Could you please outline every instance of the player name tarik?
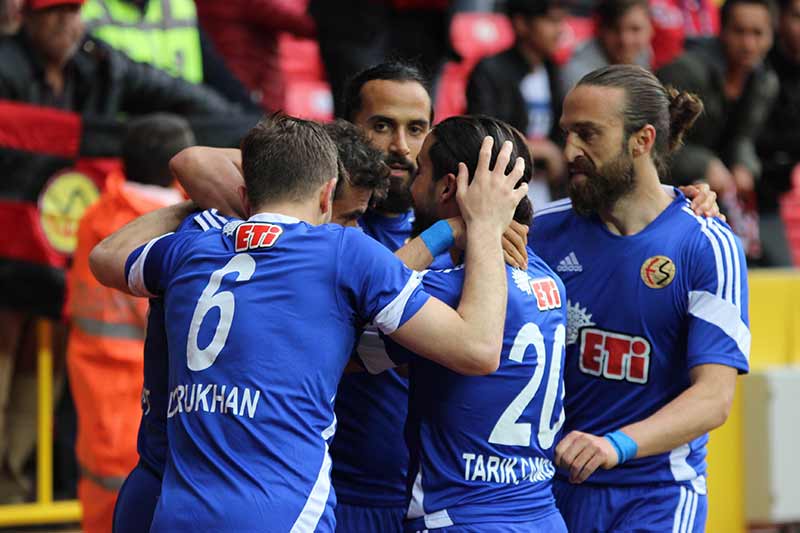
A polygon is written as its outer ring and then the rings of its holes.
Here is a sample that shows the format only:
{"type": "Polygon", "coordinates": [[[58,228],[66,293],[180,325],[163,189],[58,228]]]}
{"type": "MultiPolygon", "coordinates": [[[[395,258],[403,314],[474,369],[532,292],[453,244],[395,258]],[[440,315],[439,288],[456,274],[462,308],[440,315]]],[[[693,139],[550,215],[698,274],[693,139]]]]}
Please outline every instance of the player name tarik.
{"type": "Polygon", "coordinates": [[[209,413],[228,414],[241,417],[245,415],[252,419],[255,415],[257,406],[260,400],[260,390],[253,391],[247,387],[243,387],[214,384],[194,384],[190,385],[179,385],[170,392],[167,417],[171,418],[179,413],[205,412],[209,413]]]}
{"type": "Polygon", "coordinates": [[[468,481],[482,481],[515,485],[521,482],[527,481],[533,483],[550,480],[554,475],[556,469],[550,460],[539,457],[499,457],[491,455],[485,457],[483,454],[461,453],[464,461],[464,479],[468,481]]]}

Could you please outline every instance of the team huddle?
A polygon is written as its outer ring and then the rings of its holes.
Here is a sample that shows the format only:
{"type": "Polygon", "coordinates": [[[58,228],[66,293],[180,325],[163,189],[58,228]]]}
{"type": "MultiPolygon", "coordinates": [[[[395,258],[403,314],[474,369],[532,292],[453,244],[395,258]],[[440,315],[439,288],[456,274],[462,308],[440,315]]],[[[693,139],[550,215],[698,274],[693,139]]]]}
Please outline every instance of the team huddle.
{"type": "Polygon", "coordinates": [[[717,214],[713,194],[692,187],[684,192],[660,185],[666,161],[703,107],[694,96],[664,88],[652,74],[636,66],[612,66],[587,74],[566,97],[560,119],[569,169],[569,198],[534,210],[526,195],[534,164],[524,136],[503,122],[483,116],[452,117],[435,125],[426,81],[412,66],[389,62],[363,72],[350,83],[344,120],[325,126],[279,114],[264,119],[242,142],[241,151],[191,147],[173,160],[173,170],[193,200],[147,214],[107,238],[92,251],[91,268],[100,283],[150,299],[138,464],[119,493],[114,531],[413,532],[509,532],[704,531],[706,517],[705,452],[708,431],[726,421],[738,374],[748,371],[747,275],[741,244],[717,214]]]}

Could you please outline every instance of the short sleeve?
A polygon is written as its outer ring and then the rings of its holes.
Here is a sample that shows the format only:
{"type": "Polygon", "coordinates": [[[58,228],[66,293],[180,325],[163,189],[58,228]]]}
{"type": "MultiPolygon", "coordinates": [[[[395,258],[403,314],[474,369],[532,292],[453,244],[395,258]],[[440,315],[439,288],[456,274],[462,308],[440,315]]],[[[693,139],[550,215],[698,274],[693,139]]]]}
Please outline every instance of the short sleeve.
{"type": "Polygon", "coordinates": [[[125,270],[128,287],[133,295],[151,298],[162,295],[166,288],[174,259],[173,250],[177,242],[181,241],[181,234],[171,232],[153,239],[133,251],[126,260],[125,270]]]}
{"type": "Polygon", "coordinates": [[[688,264],[693,265],[690,275],[688,299],[688,312],[689,316],[687,354],[689,368],[703,364],[720,364],[736,368],[741,373],[748,373],[751,336],[749,328],[747,268],[741,243],[727,225],[715,219],[698,219],[701,225],[701,233],[698,237],[688,264]]]}
{"type": "Polygon", "coordinates": [[[337,251],[337,284],[341,293],[345,294],[348,304],[359,318],[365,323],[373,323],[382,333],[391,334],[421,309],[429,297],[421,286],[422,274],[409,269],[387,249],[361,232],[350,228],[344,228],[340,245],[337,251]]]}

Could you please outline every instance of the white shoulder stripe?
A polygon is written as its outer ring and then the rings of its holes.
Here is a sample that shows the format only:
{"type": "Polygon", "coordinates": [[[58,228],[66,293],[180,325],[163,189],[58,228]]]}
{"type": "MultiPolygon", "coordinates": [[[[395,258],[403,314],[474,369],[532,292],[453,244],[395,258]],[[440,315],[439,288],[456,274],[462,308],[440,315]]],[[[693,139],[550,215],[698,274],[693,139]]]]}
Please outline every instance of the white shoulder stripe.
{"type": "Polygon", "coordinates": [[[383,333],[388,335],[394,332],[398,327],[407,303],[414,290],[420,284],[425,273],[413,271],[402,291],[375,316],[374,323],[383,333]]]}
{"type": "Polygon", "coordinates": [[[225,217],[219,214],[217,209],[216,208],[212,208],[209,213],[223,225],[227,223],[228,219],[225,217]]]}
{"type": "Polygon", "coordinates": [[[681,208],[699,223],[702,233],[706,236],[710,243],[714,254],[717,274],[717,282],[716,295],[721,298],[723,297],[724,277],[723,260],[719,245],[714,237],[708,229],[707,226],[706,220],[696,215],[692,210],[687,207],[681,208]]]}
{"type": "Polygon", "coordinates": [[[200,226],[203,231],[206,231],[210,229],[209,225],[208,225],[200,214],[199,214],[194,217],[194,221],[200,226]]]}
{"type": "Polygon", "coordinates": [[[221,228],[221,225],[214,217],[209,211],[203,211],[202,215],[208,222],[212,227],[219,229],[221,228]]]}
{"type": "Polygon", "coordinates": [[[546,204],[540,209],[534,208],[534,218],[535,218],[541,215],[549,214],[566,211],[572,208],[571,202],[572,201],[568,198],[546,204]]]}
{"type": "Polygon", "coordinates": [[[127,284],[133,295],[151,298],[155,296],[147,289],[144,278],[144,268],[148,253],[156,242],[162,238],[172,234],[174,231],[155,238],[149,241],[141,253],[131,266],[128,276],[127,284]]]}
{"type": "Polygon", "coordinates": [[[718,327],[735,342],[739,350],[748,361],[750,355],[751,333],[746,324],[742,321],[739,308],[732,303],[706,291],[690,291],[688,311],[692,315],[718,327]]]}
{"type": "Polygon", "coordinates": [[[729,242],[719,230],[717,226],[713,223],[711,219],[706,220],[707,226],[710,230],[718,239],[721,245],[725,262],[725,280],[724,299],[733,303],[733,275],[734,271],[733,260],[729,242]]]}
{"type": "Polygon", "coordinates": [[[726,239],[730,246],[733,258],[734,270],[732,274],[733,278],[733,303],[739,308],[741,308],[742,267],[739,254],[739,250],[733,232],[729,229],[720,224],[716,219],[711,219],[709,223],[719,231],[726,239]]]}

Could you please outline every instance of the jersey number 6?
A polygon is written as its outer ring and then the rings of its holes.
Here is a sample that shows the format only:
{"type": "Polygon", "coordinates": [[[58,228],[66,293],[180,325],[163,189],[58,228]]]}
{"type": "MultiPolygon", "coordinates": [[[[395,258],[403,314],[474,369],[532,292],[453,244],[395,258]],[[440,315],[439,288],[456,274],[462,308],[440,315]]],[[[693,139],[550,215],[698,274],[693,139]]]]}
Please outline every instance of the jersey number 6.
{"type": "Polygon", "coordinates": [[[217,292],[224,277],[232,273],[237,273],[236,282],[248,281],[253,274],[256,266],[254,259],[250,255],[244,254],[237,254],[224,267],[213,272],[207,285],[203,290],[193,314],[187,341],[187,365],[190,370],[197,371],[203,370],[211,366],[215,361],[226,342],[230,330],[235,308],[235,300],[232,291],[223,291],[217,292]],[[201,325],[206,314],[215,307],[219,308],[220,316],[212,341],[204,348],[200,348],[198,344],[198,337],[201,325]]]}
{"type": "MultiPolygon", "coordinates": [[[[544,337],[536,324],[527,323],[518,332],[509,356],[512,361],[521,362],[528,347],[533,345],[536,355],[536,366],[531,379],[504,411],[494,427],[489,438],[489,443],[513,446],[531,446],[531,424],[517,422],[522,414],[535,397],[541,385],[547,360],[544,337]]],[[[565,345],[565,329],[563,325],[558,325],[554,333],[551,363],[539,420],[538,441],[541,449],[546,450],[552,446],[556,434],[563,424],[565,419],[563,405],[556,424],[551,426],[551,422],[561,379],[561,363],[565,345]]]]}

